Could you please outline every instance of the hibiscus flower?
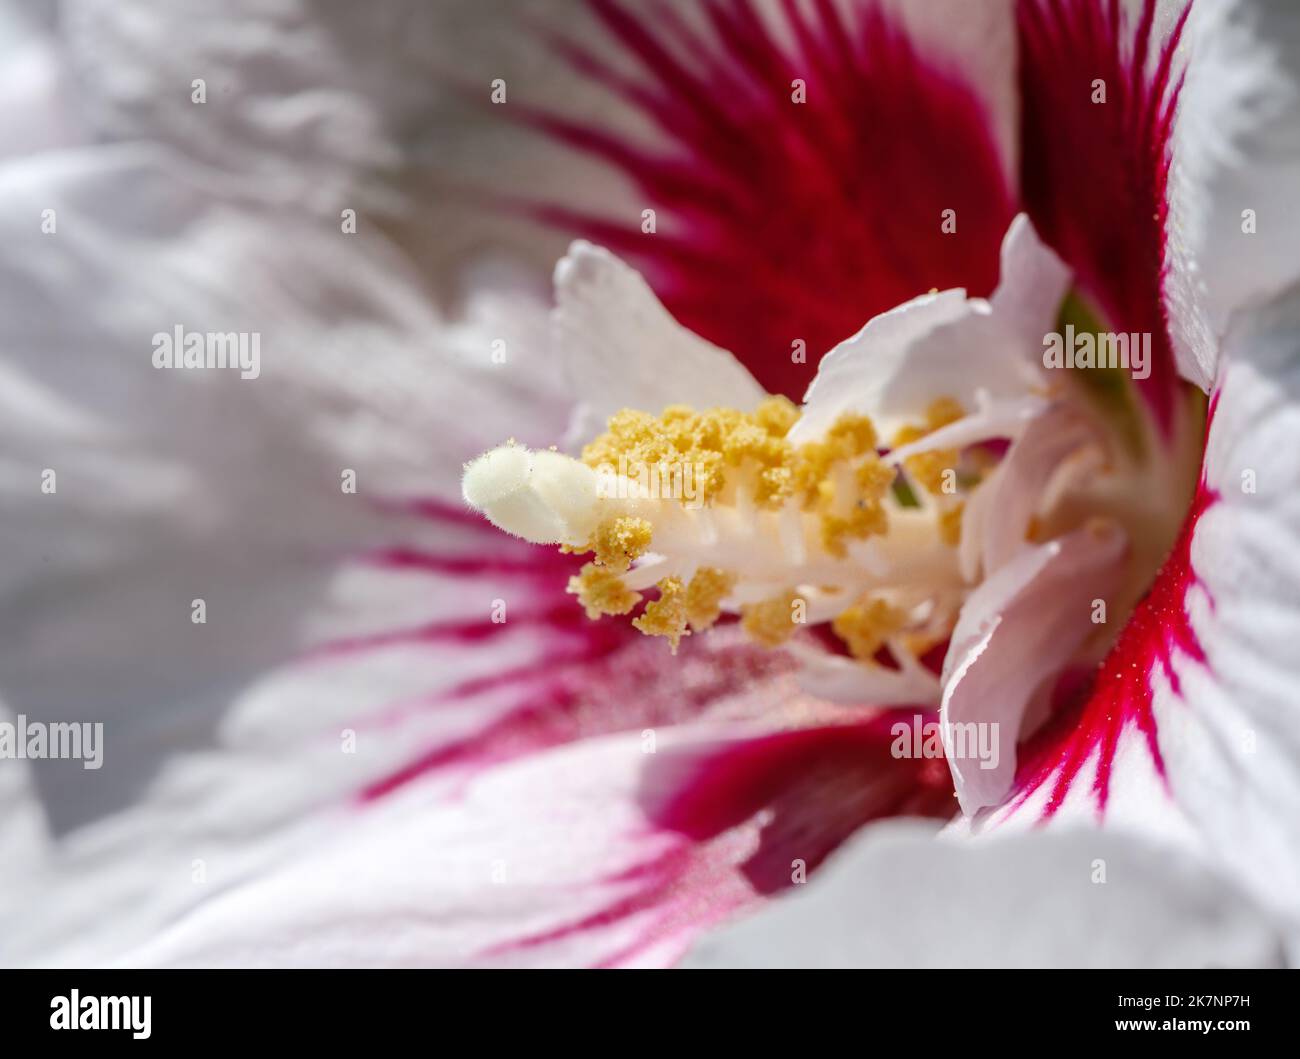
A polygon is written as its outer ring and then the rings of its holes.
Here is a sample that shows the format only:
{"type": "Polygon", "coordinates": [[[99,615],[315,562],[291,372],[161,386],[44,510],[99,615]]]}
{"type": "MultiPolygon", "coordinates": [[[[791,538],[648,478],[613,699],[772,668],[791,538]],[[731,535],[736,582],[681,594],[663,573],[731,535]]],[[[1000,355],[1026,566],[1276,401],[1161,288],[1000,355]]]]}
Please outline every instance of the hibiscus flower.
{"type": "Polygon", "coordinates": [[[1300,629],[1296,437],[1300,437],[1300,270],[1286,197],[1300,163],[1300,16],[1282,1],[710,2],[691,8],[586,0],[502,29],[471,5],[219,18],[182,37],[176,15],[72,6],[61,29],[22,37],[26,92],[52,119],[10,143],[3,166],[6,426],[5,720],[103,722],[103,763],[0,761],[6,858],[4,946],[9,962],[200,964],[1268,964],[1282,961],[1300,915],[1300,744],[1288,647],[1300,629]],[[257,336],[256,372],[158,363],[150,342],[173,332],[257,336]]]}

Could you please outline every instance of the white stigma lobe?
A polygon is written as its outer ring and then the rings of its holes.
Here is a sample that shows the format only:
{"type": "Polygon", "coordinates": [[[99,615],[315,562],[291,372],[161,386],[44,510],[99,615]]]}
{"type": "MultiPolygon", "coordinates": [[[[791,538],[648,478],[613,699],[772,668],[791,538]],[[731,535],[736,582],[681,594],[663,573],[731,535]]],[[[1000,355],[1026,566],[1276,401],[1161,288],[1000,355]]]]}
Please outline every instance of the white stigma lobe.
{"type": "Polygon", "coordinates": [[[487,452],[467,465],[461,486],[464,499],[498,528],[533,543],[582,545],[591,537],[598,516],[596,472],[577,460],[550,450],[533,451],[518,445],[505,445],[487,452]]]}

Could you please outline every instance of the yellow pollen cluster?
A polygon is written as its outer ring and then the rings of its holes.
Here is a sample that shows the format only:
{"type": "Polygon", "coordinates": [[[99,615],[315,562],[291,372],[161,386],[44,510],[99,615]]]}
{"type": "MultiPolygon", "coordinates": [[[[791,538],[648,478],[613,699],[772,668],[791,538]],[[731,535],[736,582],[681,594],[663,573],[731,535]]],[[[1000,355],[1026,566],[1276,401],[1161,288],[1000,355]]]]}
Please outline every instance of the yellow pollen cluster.
{"type": "MultiPolygon", "coordinates": [[[[844,412],[821,439],[795,447],[785,437],[798,418],[798,409],[785,397],[769,397],[752,414],[718,408],[697,412],[683,405],[668,406],[660,416],[624,409],[609,419],[607,432],[585,447],[582,460],[593,468],[622,468],[632,475],[659,475],[662,482],[690,473],[696,488],[680,499],[718,500],[731,481],[746,489],[756,506],[773,510],[792,497],[806,510],[819,513],[822,545],[832,556],[843,558],[849,541],[888,532],[888,517],[883,503],[896,474],[877,457],[878,433],[869,417],[844,412]]],[[[620,565],[627,538],[639,543],[642,530],[624,526],[601,528],[590,547],[606,565],[620,565]]]]}
{"type": "Polygon", "coordinates": [[[784,437],[798,420],[800,413],[795,404],[782,396],[775,396],[764,400],[753,415],[755,421],[773,436],[784,437]]]}
{"type": "Polygon", "coordinates": [[[864,539],[876,534],[884,534],[888,528],[888,518],[882,503],[878,499],[873,502],[860,502],[846,517],[828,513],[822,514],[820,522],[820,540],[823,547],[828,553],[838,558],[844,558],[847,554],[847,544],[850,539],[864,539]]]}
{"type": "Polygon", "coordinates": [[[851,654],[859,660],[870,661],[879,650],[886,638],[898,632],[906,623],[906,614],[882,598],[875,598],[859,602],[839,614],[832,622],[832,629],[847,645],[851,654]]]}
{"type": "Polygon", "coordinates": [[[631,562],[643,555],[649,548],[653,530],[650,522],[644,518],[619,517],[605,520],[597,527],[587,548],[593,552],[597,562],[616,571],[626,571],[631,562]]]}
{"type": "Polygon", "coordinates": [[[855,474],[856,482],[859,489],[865,496],[880,499],[887,494],[895,478],[895,471],[875,456],[858,466],[855,474]]]}
{"type": "Polygon", "coordinates": [[[588,563],[583,566],[578,575],[570,578],[566,591],[576,596],[585,609],[588,618],[594,620],[605,614],[621,615],[629,613],[640,600],[640,594],[626,586],[617,572],[595,563],[588,563]]]}
{"type": "Polygon", "coordinates": [[[845,412],[835,422],[822,440],[805,443],[797,451],[791,468],[793,488],[806,509],[828,500],[833,489],[831,477],[837,467],[858,457],[869,456],[874,459],[877,442],[875,427],[868,417],[845,412]]]}
{"type": "Polygon", "coordinates": [[[801,625],[805,601],[791,590],[772,598],[742,608],[742,628],[757,642],[766,647],[778,647],[790,638],[796,630],[797,624],[801,625]]]}
{"type": "MultiPolygon", "coordinates": [[[[939,449],[916,454],[906,459],[904,465],[910,477],[933,495],[942,494],[945,472],[950,471],[955,475],[959,452],[949,449],[939,449]]],[[[918,440],[963,417],[965,413],[960,403],[951,397],[941,397],[933,402],[927,409],[925,426],[908,425],[900,429],[893,438],[893,447],[898,448],[918,440]]]]}
{"type": "Polygon", "coordinates": [[[838,558],[846,557],[848,540],[861,539],[888,532],[888,518],[883,502],[896,474],[876,454],[877,436],[873,423],[865,416],[844,413],[832,426],[824,439],[801,446],[797,452],[792,474],[795,492],[805,509],[819,511],[821,544],[828,553],[838,558]]]}
{"type": "Polygon", "coordinates": [[[633,620],[632,625],[647,635],[664,637],[668,639],[672,653],[676,653],[681,637],[689,634],[687,627],[689,621],[686,602],[686,591],[680,578],[666,578],[657,583],[660,594],[658,599],[649,603],[641,616],[633,620]]]}
{"type": "MultiPolygon", "coordinates": [[[[775,509],[789,502],[817,518],[820,546],[831,556],[845,558],[850,542],[889,533],[887,501],[898,472],[879,458],[877,431],[868,416],[843,413],[821,438],[795,447],[786,437],[800,415],[798,409],[784,397],[771,397],[750,414],[721,408],[698,411],[684,405],[669,406],[658,416],[625,408],[609,419],[607,432],[585,447],[582,461],[596,470],[608,467],[637,478],[659,474],[661,483],[687,472],[694,476],[693,488],[679,499],[731,504],[744,495],[760,508],[775,509]]],[[[653,525],[644,517],[618,516],[601,521],[584,548],[595,556],[568,585],[591,617],[629,613],[641,602],[642,594],[625,586],[621,575],[652,546],[653,525]]],[[[737,576],[722,569],[701,568],[688,580],[667,576],[657,583],[658,594],[632,623],[642,633],[666,638],[675,654],[682,637],[711,628],[720,617],[722,601],[736,588],[737,576]]],[[[901,634],[907,623],[907,614],[882,598],[864,598],[837,615],[832,626],[854,657],[870,663],[886,639],[901,634]]],[[[752,639],[768,648],[785,644],[804,621],[805,602],[794,588],[741,608],[741,626],[752,639]]],[[[916,484],[933,494],[944,494],[944,471],[956,471],[959,451],[943,450],[910,456],[904,467],[916,484]]],[[[965,415],[961,403],[948,396],[929,405],[924,424],[904,427],[892,441],[895,447],[920,439],[965,415]]],[[[964,504],[956,498],[941,499],[938,514],[940,539],[953,546],[959,541],[964,504]]]]}
{"type": "Polygon", "coordinates": [[[700,568],[684,588],[680,578],[665,578],[658,583],[660,598],[649,603],[641,616],[633,620],[633,626],[647,635],[666,637],[669,641],[674,654],[682,636],[689,635],[687,627],[696,632],[705,631],[716,622],[721,612],[721,602],[736,584],[734,575],[712,568],[700,568]]]}
{"type": "Polygon", "coordinates": [[[933,431],[957,421],[965,416],[965,411],[961,403],[951,396],[944,396],[936,399],[928,406],[926,415],[928,428],[933,431]]]}
{"type": "Polygon", "coordinates": [[[721,602],[735,586],[736,580],[734,575],[712,568],[699,568],[687,586],[685,601],[687,617],[694,631],[701,632],[711,627],[721,614],[721,602]]]}
{"type": "Polygon", "coordinates": [[[960,541],[965,503],[960,501],[940,512],[938,523],[940,537],[946,545],[956,547],[960,541]]]}
{"type": "Polygon", "coordinates": [[[716,499],[728,482],[728,472],[751,462],[759,482],[755,492],[761,503],[777,503],[781,498],[782,469],[789,463],[791,447],[783,438],[798,417],[798,409],[785,397],[768,397],[753,414],[718,408],[697,412],[685,405],[670,406],[659,416],[624,408],[609,419],[606,432],[585,447],[581,458],[589,467],[632,468],[636,474],[659,475],[662,480],[679,480],[684,473],[693,474],[698,496],[707,502],[716,499]]]}

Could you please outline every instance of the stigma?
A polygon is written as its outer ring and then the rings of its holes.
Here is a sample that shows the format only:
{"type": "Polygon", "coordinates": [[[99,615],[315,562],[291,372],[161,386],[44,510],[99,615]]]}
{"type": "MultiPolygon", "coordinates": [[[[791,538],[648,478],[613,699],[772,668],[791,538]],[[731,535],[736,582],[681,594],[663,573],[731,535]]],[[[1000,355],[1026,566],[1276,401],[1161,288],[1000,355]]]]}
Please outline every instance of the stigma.
{"type": "Polygon", "coordinates": [[[591,556],[567,587],[590,616],[625,615],[643,633],[664,638],[674,653],[683,637],[709,629],[725,614],[735,615],[750,638],[767,647],[782,646],[804,626],[828,623],[847,653],[864,665],[906,666],[948,637],[969,588],[962,574],[958,545],[965,501],[995,460],[986,452],[926,447],[924,438],[965,415],[951,397],[933,401],[924,419],[883,440],[867,416],[845,412],[819,437],[794,444],[788,437],[801,413],[784,397],[768,397],[753,412],[672,405],[655,414],[625,408],[610,418],[605,432],[587,445],[579,458],[507,442],[465,466],[463,498],[497,527],[525,540],[591,556]],[[890,458],[905,446],[905,458],[890,458]]]}

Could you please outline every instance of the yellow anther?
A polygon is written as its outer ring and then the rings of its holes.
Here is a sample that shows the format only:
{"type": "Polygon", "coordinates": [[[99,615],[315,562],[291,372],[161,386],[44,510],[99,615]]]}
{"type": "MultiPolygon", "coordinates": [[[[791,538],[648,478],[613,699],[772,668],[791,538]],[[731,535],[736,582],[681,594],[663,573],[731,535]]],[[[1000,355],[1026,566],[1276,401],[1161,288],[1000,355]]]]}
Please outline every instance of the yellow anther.
{"type": "Polygon", "coordinates": [[[668,406],[660,416],[624,409],[609,419],[606,432],[584,448],[582,460],[592,468],[608,467],[633,476],[657,474],[664,480],[680,480],[685,473],[693,475],[695,488],[680,497],[684,502],[701,498],[706,502],[716,500],[733,473],[754,476],[754,500],[765,506],[778,506],[789,493],[788,474],[792,448],[783,436],[797,417],[797,410],[785,398],[768,398],[753,414],[718,408],[697,412],[685,405],[668,406]]]}
{"type": "Polygon", "coordinates": [[[937,449],[915,454],[904,461],[905,466],[910,476],[928,492],[934,495],[952,492],[955,487],[956,465],[959,453],[955,450],[945,449],[937,449]],[[946,480],[953,481],[953,488],[945,489],[946,480]]]}
{"type": "MultiPolygon", "coordinates": [[[[806,508],[819,503],[825,508],[833,498],[833,476],[841,466],[856,472],[856,460],[876,461],[877,433],[869,417],[850,413],[841,414],[823,439],[794,448],[785,437],[798,418],[798,409],[785,397],[769,397],[752,414],[719,408],[697,412],[684,405],[668,406],[659,417],[624,409],[610,418],[607,431],[584,448],[583,462],[596,469],[607,467],[634,477],[657,474],[664,480],[679,479],[688,467],[697,488],[680,499],[714,501],[734,478],[760,508],[775,508],[796,495],[806,508]]],[[[879,472],[860,479],[869,486],[867,497],[874,497],[879,472]]]]}
{"type": "Polygon", "coordinates": [[[632,625],[647,635],[664,637],[668,639],[672,653],[676,653],[681,637],[689,635],[686,593],[680,578],[666,578],[657,583],[660,594],[658,599],[648,604],[640,617],[633,620],[632,625]]]}
{"type": "Polygon", "coordinates": [[[944,543],[950,546],[957,546],[961,540],[962,520],[965,506],[963,502],[958,502],[940,512],[938,524],[940,536],[944,543]]]}
{"type": "Polygon", "coordinates": [[[754,420],[774,437],[783,438],[798,419],[800,414],[798,407],[785,396],[770,396],[761,403],[754,413],[754,420]]]}
{"type": "Polygon", "coordinates": [[[776,507],[791,495],[793,490],[793,482],[791,470],[788,465],[766,467],[759,474],[753,490],[754,500],[760,507],[776,507]]]}
{"type": "MultiPolygon", "coordinates": [[[[892,517],[904,528],[920,519],[949,546],[959,543],[964,506],[958,497],[943,497],[924,511],[891,515],[899,469],[879,458],[877,429],[868,417],[844,412],[820,438],[795,446],[787,439],[800,411],[785,397],[771,397],[752,412],[671,404],[658,415],[624,408],[609,419],[606,432],[585,447],[580,461],[557,454],[502,446],[467,466],[463,488],[467,501],[508,532],[528,540],[593,555],[567,586],[591,618],[637,612],[643,601],[644,572],[624,577],[652,547],[666,554],[655,598],[647,599],[632,625],[644,634],[666,638],[675,654],[682,637],[709,629],[720,619],[724,602],[755,599],[753,578],[766,585],[803,585],[805,578],[825,582],[817,596],[821,615],[844,607],[860,593],[859,567],[828,561],[847,558],[852,542],[890,533],[892,517]],[[659,506],[675,498],[684,502],[685,512],[659,506]],[[700,499],[723,510],[696,513],[700,499]],[[693,568],[690,579],[662,573],[693,568]],[[694,565],[701,562],[724,563],[728,569],[694,565]],[[602,491],[601,484],[618,486],[614,494],[602,491]],[[629,479],[603,480],[607,472],[629,479]]],[[[905,633],[907,615],[880,598],[863,599],[841,611],[832,626],[856,658],[870,660],[886,640],[895,645],[948,635],[941,621],[919,632],[905,633]]],[[[740,607],[742,629],[763,647],[779,648],[807,621],[807,601],[793,588],[740,607]]],[[[960,455],[968,479],[977,454],[946,450],[913,455],[904,466],[914,488],[941,494],[960,455]]],[[[923,438],[964,415],[957,400],[942,397],[927,408],[923,423],[903,427],[891,444],[895,447],[923,438]]],[[[940,566],[953,560],[929,538],[917,544],[933,551],[940,566]]],[[[899,584],[918,600],[929,583],[921,573],[921,585],[899,584]]],[[[876,569],[864,552],[862,569],[876,569]]],[[[892,538],[877,558],[890,554],[892,538]]]]}
{"type": "Polygon", "coordinates": [[[687,586],[685,600],[686,616],[693,630],[701,632],[711,627],[721,614],[721,602],[735,586],[736,580],[734,575],[712,568],[701,568],[695,574],[687,586]]]}
{"type": "Polygon", "coordinates": [[[850,413],[842,413],[827,433],[828,438],[836,442],[846,456],[857,456],[875,452],[877,441],[877,434],[872,422],[867,416],[850,413]]]}
{"type": "Polygon", "coordinates": [[[783,438],[773,436],[757,423],[745,422],[736,425],[723,444],[723,455],[729,465],[740,466],[747,461],[753,461],[761,469],[780,468],[789,464],[791,447],[783,438]]]}
{"type": "Polygon", "coordinates": [[[640,599],[640,594],[626,586],[617,572],[594,563],[588,563],[582,567],[578,575],[570,578],[566,591],[576,596],[585,609],[588,617],[594,620],[605,614],[619,615],[629,613],[640,599]]]}
{"type": "Polygon", "coordinates": [[[887,494],[895,478],[895,470],[873,455],[856,469],[855,474],[856,482],[866,500],[881,500],[887,494]]]}
{"type": "Polygon", "coordinates": [[[928,431],[918,426],[909,424],[901,427],[893,434],[892,443],[892,448],[900,448],[924,437],[928,431]]]}
{"type": "Polygon", "coordinates": [[[947,635],[937,635],[919,631],[902,633],[897,636],[897,641],[903,650],[910,654],[915,658],[920,659],[936,647],[947,642],[947,635]]]}
{"type": "Polygon", "coordinates": [[[826,496],[821,489],[823,483],[829,484],[828,477],[837,459],[837,447],[827,441],[815,441],[804,444],[798,449],[792,469],[792,486],[801,499],[805,508],[810,507],[819,500],[825,501],[826,496]]]}
{"type": "Polygon", "coordinates": [[[965,416],[965,411],[962,405],[954,398],[950,396],[945,396],[937,399],[928,406],[926,416],[928,428],[931,432],[957,421],[965,416]]]}
{"type": "Polygon", "coordinates": [[[832,629],[845,643],[854,657],[863,660],[872,660],[886,639],[899,631],[906,622],[906,614],[883,599],[875,598],[863,601],[848,608],[833,620],[832,629]]]}
{"type": "Polygon", "coordinates": [[[742,628],[756,641],[765,647],[777,647],[789,639],[803,621],[807,603],[792,590],[773,598],[742,608],[742,628]]]}
{"type": "Polygon", "coordinates": [[[821,543],[828,553],[838,558],[843,558],[847,555],[846,546],[849,539],[865,539],[871,536],[886,533],[888,529],[888,515],[882,503],[877,500],[863,502],[852,509],[848,515],[842,516],[829,513],[821,515],[821,543]]]}
{"type": "Polygon", "coordinates": [[[851,465],[851,461],[866,455],[869,462],[875,458],[876,434],[874,426],[868,417],[845,412],[834,423],[823,440],[806,443],[795,450],[792,469],[792,489],[801,498],[805,509],[817,506],[826,507],[835,500],[833,476],[838,467],[851,465]]]}
{"type": "MultiPolygon", "coordinates": [[[[903,463],[910,477],[928,492],[934,495],[953,491],[944,489],[948,471],[952,472],[952,480],[955,484],[956,465],[959,457],[958,451],[953,449],[936,449],[911,455],[903,463]]],[[[893,439],[893,447],[898,448],[919,440],[939,429],[962,418],[965,413],[960,403],[951,397],[941,397],[932,402],[926,410],[926,427],[907,425],[898,430],[893,439]]]]}
{"type": "Polygon", "coordinates": [[[597,562],[615,571],[621,572],[627,570],[631,562],[648,551],[652,536],[651,522],[641,518],[619,517],[605,520],[598,526],[589,544],[589,550],[593,552],[597,562]]]}

